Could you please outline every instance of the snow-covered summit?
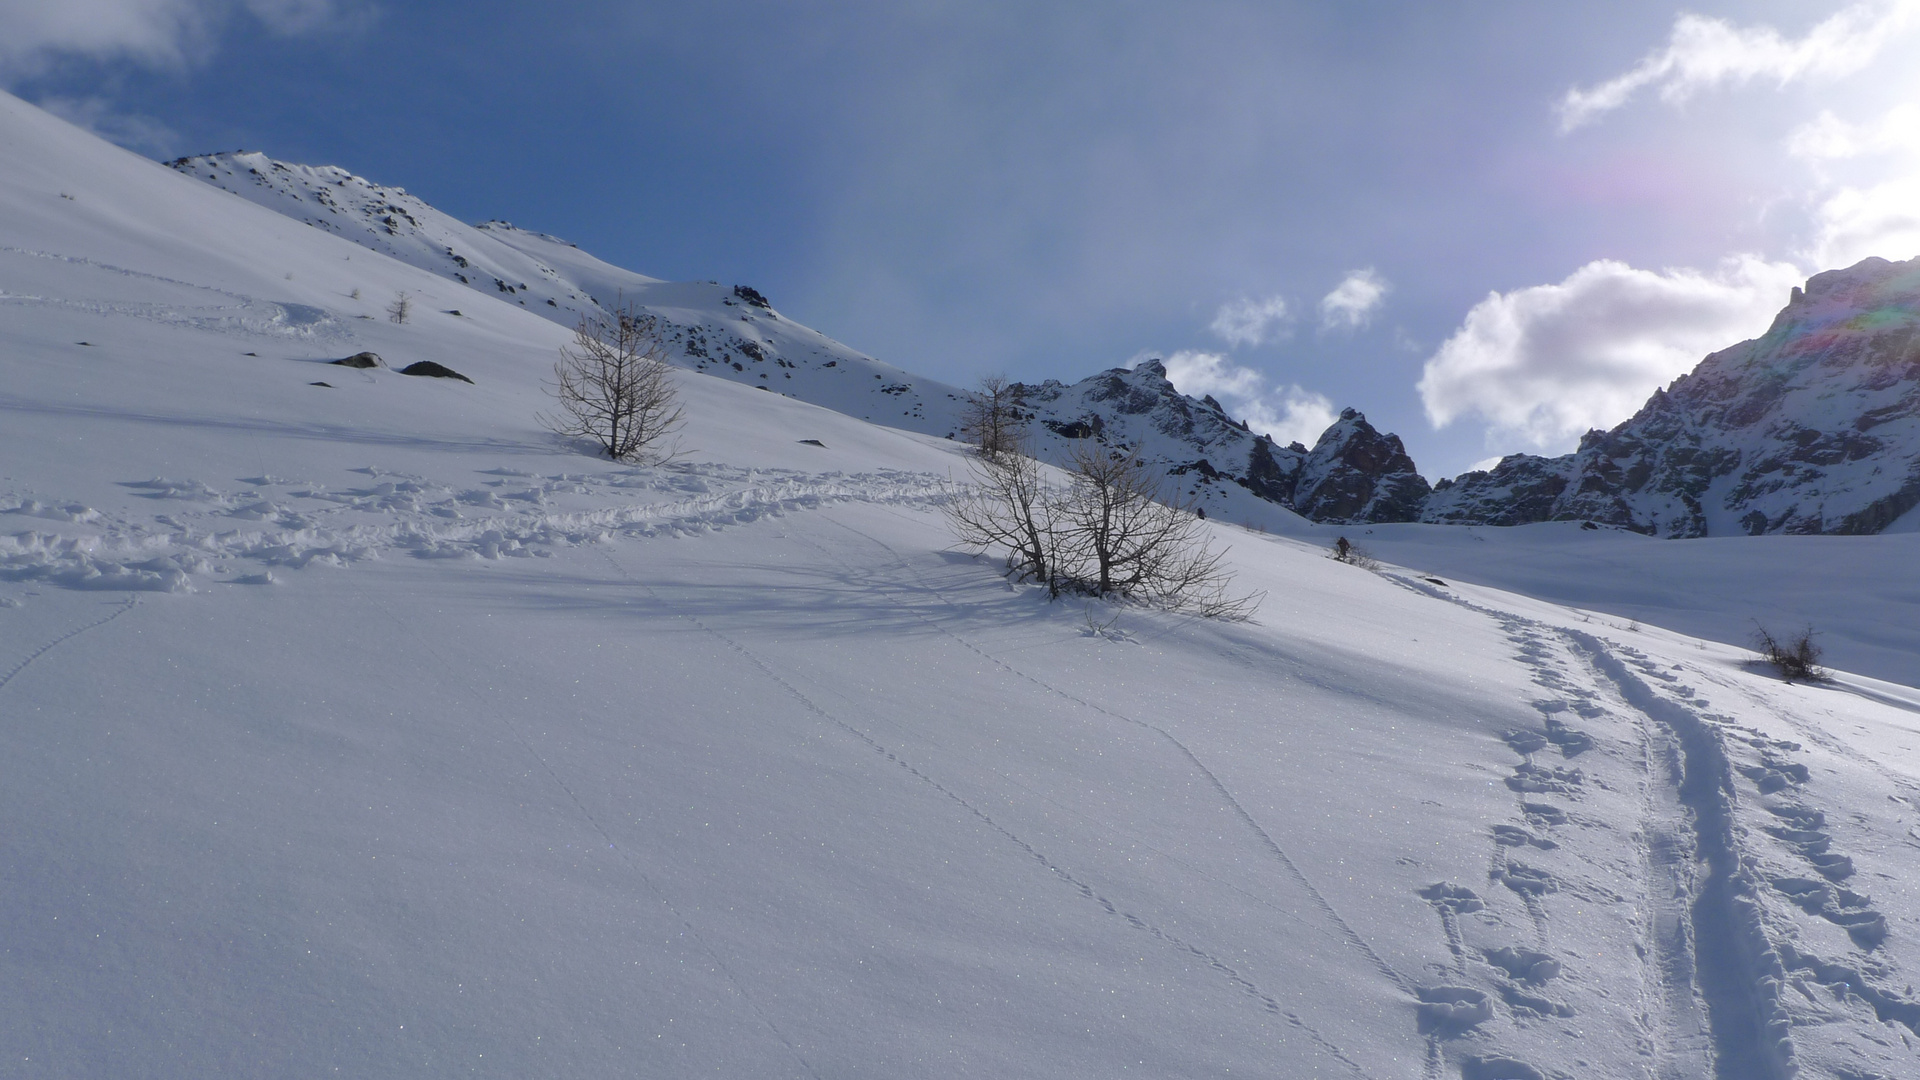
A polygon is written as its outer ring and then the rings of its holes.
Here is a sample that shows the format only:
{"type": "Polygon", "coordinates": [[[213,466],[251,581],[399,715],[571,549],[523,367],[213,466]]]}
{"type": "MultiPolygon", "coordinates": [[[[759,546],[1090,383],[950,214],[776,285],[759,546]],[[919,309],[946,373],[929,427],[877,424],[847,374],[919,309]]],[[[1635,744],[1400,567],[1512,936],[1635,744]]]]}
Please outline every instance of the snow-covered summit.
{"type": "Polygon", "coordinates": [[[665,281],[609,264],[557,237],[496,221],[467,226],[400,188],[380,185],[338,167],[291,164],[252,151],[185,157],[169,163],[172,168],[282,214],[570,328],[584,317],[602,318],[619,305],[659,318],[672,359],[691,369],[817,404],[863,419],[930,434],[949,435],[957,423],[962,392],[936,380],[914,375],[783,317],[759,291],[747,285],[665,281]]]}
{"type": "Polygon", "coordinates": [[[1574,453],[1554,459],[1515,454],[1493,468],[1439,484],[1421,520],[1452,523],[1517,524],[1532,521],[1585,519],[1671,537],[1780,533],[1873,533],[1886,529],[1920,503],[1920,259],[1897,263],[1871,257],[1852,267],[1818,274],[1798,289],[1764,335],[1713,354],[1612,431],[1588,433],[1574,453]]]}

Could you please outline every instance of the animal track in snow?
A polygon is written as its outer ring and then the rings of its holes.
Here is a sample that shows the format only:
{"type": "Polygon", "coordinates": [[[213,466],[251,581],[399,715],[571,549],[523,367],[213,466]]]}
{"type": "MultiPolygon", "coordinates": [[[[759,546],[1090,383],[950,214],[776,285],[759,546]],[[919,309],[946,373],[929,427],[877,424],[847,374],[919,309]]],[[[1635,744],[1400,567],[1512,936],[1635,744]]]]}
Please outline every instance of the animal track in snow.
{"type": "Polygon", "coordinates": [[[1545,1074],[1530,1065],[1513,1058],[1501,1056],[1472,1056],[1463,1061],[1461,1070],[1462,1080],[1546,1080],[1545,1074]]]}
{"type": "Polygon", "coordinates": [[[1506,785],[1514,791],[1524,793],[1545,793],[1576,794],[1584,780],[1584,774],[1581,770],[1541,766],[1530,763],[1524,763],[1514,768],[1514,775],[1506,779],[1506,785]]]}
{"type": "Polygon", "coordinates": [[[1562,970],[1559,961],[1544,953],[1522,948],[1500,947],[1482,952],[1488,962],[1504,971],[1512,978],[1520,981],[1542,984],[1558,976],[1562,970]]]}
{"type": "Polygon", "coordinates": [[[1455,1038],[1493,1017],[1493,1010],[1490,996],[1482,990],[1457,985],[1418,988],[1417,1026],[1421,1034],[1455,1038]]]}
{"type": "Polygon", "coordinates": [[[1496,843],[1508,847],[1532,846],[1544,850],[1553,850],[1559,846],[1556,842],[1542,837],[1538,837],[1522,827],[1501,824],[1492,826],[1492,830],[1496,843]]]}

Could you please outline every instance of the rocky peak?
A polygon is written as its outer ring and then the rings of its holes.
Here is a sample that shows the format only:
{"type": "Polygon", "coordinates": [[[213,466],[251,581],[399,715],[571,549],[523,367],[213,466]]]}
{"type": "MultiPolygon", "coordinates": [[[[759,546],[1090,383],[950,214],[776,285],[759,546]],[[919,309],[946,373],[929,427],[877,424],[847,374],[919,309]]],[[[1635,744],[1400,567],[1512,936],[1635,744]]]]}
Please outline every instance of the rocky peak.
{"type": "Polygon", "coordinates": [[[1900,263],[1872,257],[1848,268],[1818,274],[1794,292],[1765,335],[1707,356],[1695,370],[1652,396],[1637,414],[1609,432],[1589,432],[1574,453],[1556,459],[1515,455],[1490,472],[1470,473],[1437,489],[1421,520],[1493,524],[1586,519],[1665,536],[1877,532],[1920,504],[1920,258],[1900,263]]]}
{"type": "Polygon", "coordinates": [[[1029,419],[1036,452],[1045,460],[1065,462],[1077,440],[1091,439],[1135,454],[1168,474],[1176,493],[1209,508],[1210,513],[1231,515],[1234,500],[1248,496],[1295,511],[1315,520],[1346,522],[1414,521],[1428,489],[1397,436],[1378,432],[1358,411],[1347,409],[1310,450],[1298,443],[1282,446],[1233,417],[1211,396],[1197,399],[1182,394],[1169,382],[1163,362],[1151,358],[1131,368],[1113,368],[1076,383],[1015,384],[1015,398],[1029,419]]]}
{"type": "Polygon", "coordinates": [[[1421,476],[1397,435],[1379,433],[1356,409],[1346,408],[1335,423],[1322,434],[1303,462],[1293,499],[1295,510],[1314,520],[1350,523],[1416,520],[1431,488],[1421,476]]]}

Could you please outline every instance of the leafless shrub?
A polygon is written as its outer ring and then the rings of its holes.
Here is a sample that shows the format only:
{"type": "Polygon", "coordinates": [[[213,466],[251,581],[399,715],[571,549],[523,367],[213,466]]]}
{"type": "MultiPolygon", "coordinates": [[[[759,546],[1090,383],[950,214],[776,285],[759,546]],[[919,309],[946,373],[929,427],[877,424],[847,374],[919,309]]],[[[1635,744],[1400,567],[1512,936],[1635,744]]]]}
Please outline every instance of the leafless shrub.
{"type": "Polygon", "coordinates": [[[1822,681],[1829,675],[1820,664],[1822,650],[1814,640],[1816,633],[1809,627],[1785,639],[1777,638],[1764,626],[1756,624],[1755,647],[1764,661],[1771,665],[1787,681],[1822,681]]]}
{"type": "Polygon", "coordinates": [[[1004,376],[990,375],[981,380],[979,390],[970,394],[962,412],[960,430],[963,437],[976,448],[981,457],[991,460],[1010,453],[1017,453],[1024,436],[1024,421],[1014,400],[1013,385],[1004,376]]]}
{"type": "Polygon", "coordinates": [[[412,305],[412,301],[408,294],[403,291],[396,294],[395,299],[388,305],[387,312],[390,321],[396,324],[404,324],[409,321],[412,305]]]}
{"type": "Polygon", "coordinates": [[[663,458],[658,444],[682,424],[683,414],[679,408],[662,337],[656,319],[627,307],[608,318],[581,317],[572,345],[563,347],[555,370],[556,382],[551,391],[559,404],[559,414],[540,416],[542,423],[560,436],[593,440],[614,461],[638,462],[663,458]]]}
{"type": "Polygon", "coordinates": [[[1008,571],[1020,580],[1032,580],[1046,585],[1053,596],[1059,595],[1059,581],[1053,559],[1055,506],[1060,493],[1045,486],[1037,460],[1017,451],[979,459],[973,471],[973,484],[955,494],[945,506],[948,523],[959,545],[978,551],[1004,549],[1008,571]]]}
{"type": "Polygon", "coordinates": [[[1159,480],[1139,459],[1091,443],[1077,448],[1069,464],[1069,484],[1065,489],[1044,485],[1038,464],[1030,456],[1013,450],[977,463],[973,486],[948,502],[947,516],[959,545],[979,551],[1005,550],[1009,572],[1044,584],[1055,598],[1064,593],[1133,600],[1213,618],[1242,619],[1250,615],[1262,597],[1230,595],[1231,575],[1224,565],[1225,550],[1214,550],[1206,525],[1188,507],[1159,502],[1159,480]]]}

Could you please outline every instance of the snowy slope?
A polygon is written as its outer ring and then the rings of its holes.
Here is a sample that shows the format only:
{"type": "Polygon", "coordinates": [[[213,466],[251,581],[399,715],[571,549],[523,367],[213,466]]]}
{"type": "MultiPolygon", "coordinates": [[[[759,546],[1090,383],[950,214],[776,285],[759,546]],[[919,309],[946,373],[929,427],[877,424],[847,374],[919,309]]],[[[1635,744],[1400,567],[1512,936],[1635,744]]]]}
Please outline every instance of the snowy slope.
{"type": "MultiPolygon", "coordinates": [[[[756,289],[708,282],[665,282],[609,264],[560,239],[495,220],[468,227],[400,188],[381,186],[337,167],[300,165],[242,152],[180,158],[169,166],[262,206],[570,327],[626,302],[661,319],[671,358],[684,366],[891,426],[949,438],[959,434],[965,392],[876,360],[778,314],[756,289]]],[[[1130,451],[1169,476],[1167,489],[1217,517],[1262,528],[1285,527],[1297,508],[1315,521],[1399,521],[1415,519],[1428,490],[1396,436],[1376,433],[1357,412],[1330,427],[1313,449],[1280,446],[1231,419],[1215,401],[1191,399],[1175,390],[1158,360],[1103,372],[1069,385],[1054,381],[1014,387],[1038,457],[1060,465],[1068,461],[1078,440],[1089,438],[1130,451]]]]}
{"type": "MultiPolygon", "coordinates": [[[[1309,1076],[1423,1078],[1904,1076],[1916,1073],[1920,691],[1854,677],[1827,687],[1783,686],[1731,649],[1646,626],[1635,631],[1514,593],[1332,563],[1321,539],[1263,536],[1216,523],[1245,589],[1267,592],[1254,622],[1219,625],[1128,608],[1051,604],[948,549],[937,504],[963,461],[954,445],[687,371],[685,457],[669,467],[617,468],[558,444],[532,420],[561,325],[183,178],[0,96],[0,858],[0,1057],[12,1074],[56,1076],[1309,1076]],[[405,326],[356,316],[403,288],[430,310],[405,326]],[[474,385],[397,375],[413,358],[456,366],[474,385]],[[356,372],[315,362],[371,347],[389,367],[356,372]]],[[[1894,537],[1850,538],[1860,591],[1907,554],[1894,537]]]]}
{"type": "Polygon", "coordinates": [[[261,153],[237,152],[177,159],[171,167],[262,206],[573,329],[584,315],[596,318],[625,303],[662,320],[673,359],[692,369],[783,394],[883,424],[942,436],[956,431],[961,392],[948,385],[907,373],[780,316],[755,289],[707,282],[666,282],[607,264],[560,239],[495,221],[469,227],[400,188],[382,186],[333,166],[308,166],[276,161],[261,153]]]}

